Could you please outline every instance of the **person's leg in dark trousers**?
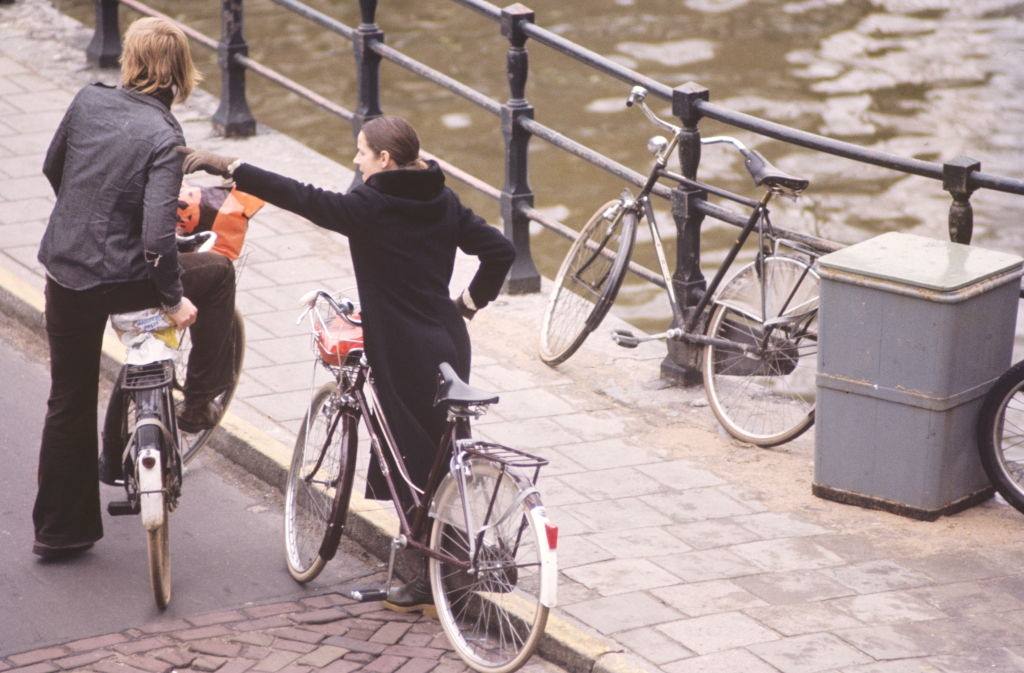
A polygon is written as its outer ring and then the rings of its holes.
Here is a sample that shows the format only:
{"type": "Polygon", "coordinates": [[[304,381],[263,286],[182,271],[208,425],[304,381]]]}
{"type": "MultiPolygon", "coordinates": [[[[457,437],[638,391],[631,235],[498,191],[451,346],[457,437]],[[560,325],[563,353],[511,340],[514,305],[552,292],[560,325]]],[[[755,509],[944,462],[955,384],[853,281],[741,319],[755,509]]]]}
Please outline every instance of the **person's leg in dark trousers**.
{"type": "Polygon", "coordinates": [[[228,259],[216,253],[187,253],[179,256],[184,293],[197,307],[197,320],[190,330],[193,347],[189,359],[185,388],[187,401],[191,404],[202,404],[226,389],[230,381],[235,347],[232,328],[235,294],[235,269],[228,259]]]}

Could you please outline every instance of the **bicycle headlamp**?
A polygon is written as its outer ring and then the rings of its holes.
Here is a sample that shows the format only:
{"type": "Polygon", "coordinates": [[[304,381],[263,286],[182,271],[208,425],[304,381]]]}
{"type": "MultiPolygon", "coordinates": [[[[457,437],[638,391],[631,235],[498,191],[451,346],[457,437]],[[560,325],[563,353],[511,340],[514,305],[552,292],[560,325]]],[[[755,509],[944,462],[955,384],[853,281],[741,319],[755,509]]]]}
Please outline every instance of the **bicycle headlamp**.
{"type": "Polygon", "coordinates": [[[659,135],[655,135],[650,138],[647,143],[647,148],[649,152],[654,155],[660,155],[660,154],[668,144],[669,141],[663,136],[659,135]]]}

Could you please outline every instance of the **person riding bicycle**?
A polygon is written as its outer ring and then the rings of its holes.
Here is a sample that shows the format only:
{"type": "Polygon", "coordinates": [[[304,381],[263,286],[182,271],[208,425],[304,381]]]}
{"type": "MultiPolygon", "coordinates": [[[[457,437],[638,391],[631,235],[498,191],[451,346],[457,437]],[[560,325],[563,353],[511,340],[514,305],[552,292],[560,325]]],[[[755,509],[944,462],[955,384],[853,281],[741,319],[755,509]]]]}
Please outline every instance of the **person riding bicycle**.
{"type": "MultiPolygon", "coordinates": [[[[497,296],[514,258],[514,247],[501,233],[460,203],[437,163],[419,159],[420,142],[413,127],[404,118],[384,116],[366,122],[358,135],[354,161],[365,181],[344,194],[317,188],[234,159],[195,149],[185,160],[185,173],[199,169],[235,179],[238,188],[306,218],[316,225],[348,236],[358,288],[367,355],[386,416],[414,484],[423,489],[445,425],[446,411],[434,405],[439,363],[449,362],[463,379],[469,378],[471,354],[469,337],[463,318],[469,319],[497,296]],[[457,248],[478,257],[481,264],[467,289],[453,302],[448,296],[457,248]]],[[[408,610],[432,603],[424,561],[415,580],[388,595],[390,606],[408,610]]],[[[368,476],[367,498],[389,499],[379,465],[373,462],[368,476]]]]}
{"type": "Polygon", "coordinates": [[[55,191],[56,201],[37,255],[46,272],[45,317],[51,360],[51,387],[40,447],[38,492],[33,511],[35,538],[33,552],[45,558],[68,556],[88,549],[103,536],[98,476],[107,484],[121,477],[121,455],[106,457],[98,470],[96,421],[100,352],[107,315],[161,305],[178,328],[191,327],[193,344],[185,386],[186,398],[179,427],[188,431],[212,426],[220,415],[211,400],[231,381],[231,327],[235,292],[233,267],[226,258],[211,253],[178,255],[175,239],[176,212],[182,176],[180,153],[174,148],[185,144],[181,128],[169,109],[173,100],[185,101],[199,80],[184,32],[165,19],[145,18],[133,22],[125,33],[119,87],[91,84],[78,91],[57,129],[45,157],[43,171],[55,191]]]}

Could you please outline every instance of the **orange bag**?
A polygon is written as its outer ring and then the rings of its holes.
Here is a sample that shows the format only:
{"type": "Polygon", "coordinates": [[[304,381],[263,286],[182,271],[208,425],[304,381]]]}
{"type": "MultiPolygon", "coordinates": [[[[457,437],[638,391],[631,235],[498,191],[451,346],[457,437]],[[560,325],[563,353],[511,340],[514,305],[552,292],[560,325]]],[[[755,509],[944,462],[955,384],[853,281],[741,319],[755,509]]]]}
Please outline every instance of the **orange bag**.
{"type": "Polygon", "coordinates": [[[183,182],[179,196],[177,214],[178,218],[177,229],[179,234],[191,234],[202,231],[214,230],[218,236],[212,251],[225,256],[232,260],[239,258],[250,218],[262,208],[265,202],[256,197],[238,190],[233,186],[198,186],[183,182]]]}

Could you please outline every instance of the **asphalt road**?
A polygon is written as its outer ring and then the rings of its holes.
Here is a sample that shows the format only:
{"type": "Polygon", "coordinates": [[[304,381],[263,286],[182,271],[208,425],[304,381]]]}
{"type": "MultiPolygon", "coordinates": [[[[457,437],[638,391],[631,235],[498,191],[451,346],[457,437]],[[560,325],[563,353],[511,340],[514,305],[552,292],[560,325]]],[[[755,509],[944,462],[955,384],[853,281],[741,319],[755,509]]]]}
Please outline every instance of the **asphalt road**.
{"type": "MultiPolygon", "coordinates": [[[[104,517],[105,536],[94,548],[74,560],[44,563],[30,552],[33,539],[31,512],[34,499],[39,440],[49,383],[45,344],[20,325],[0,313],[0,377],[5,391],[0,397],[0,645],[0,656],[48,644],[134,627],[147,622],[242,606],[248,603],[313,595],[378,571],[381,566],[352,543],[347,543],[319,580],[302,588],[289,577],[283,562],[280,495],[210,450],[204,451],[187,472],[182,500],[170,520],[173,591],[171,605],[162,613],[154,606],[148,580],[145,535],[138,517],[104,517]]],[[[108,501],[124,496],[116,487],[101,487],[104,512],[108,501]]],[[[101,390],[101,410],[105,408],[105,390],[101,390]]]]}

